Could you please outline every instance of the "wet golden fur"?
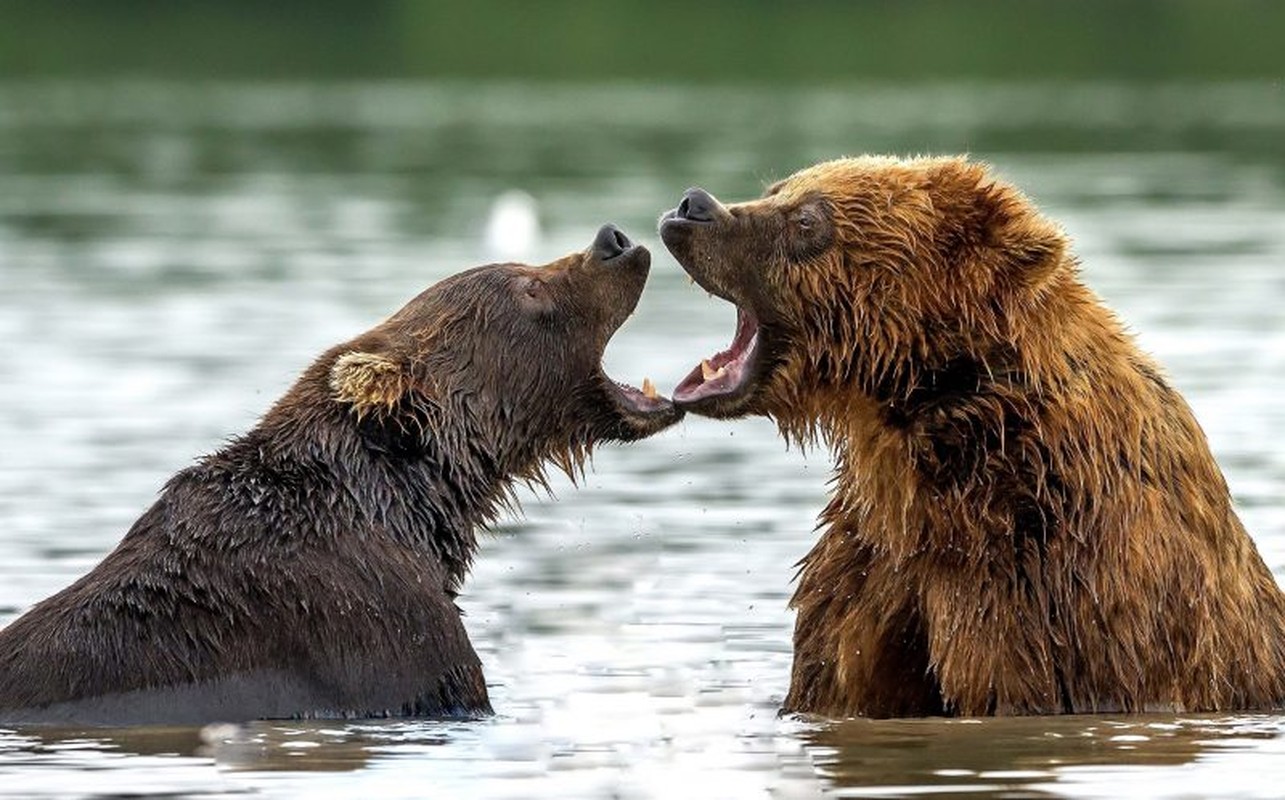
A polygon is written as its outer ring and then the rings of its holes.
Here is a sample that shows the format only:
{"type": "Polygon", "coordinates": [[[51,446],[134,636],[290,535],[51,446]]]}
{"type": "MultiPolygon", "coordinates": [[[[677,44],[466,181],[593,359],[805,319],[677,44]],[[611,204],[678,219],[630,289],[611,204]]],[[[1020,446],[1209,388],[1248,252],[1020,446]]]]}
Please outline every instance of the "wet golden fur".
{"type": "Polygon", "coordinates": [[[836,458],[832,498],[820,517],[821,539],[803,560],[792,605],[797,611],[793,676],[785,709],[836,716],[969,715],[1262,709],[1285,702],[1285,600],[1235,513],[1223,476],[1189,407],[1080,277],[1065,234],[1017,190],[968,160],[858,158],[819,164],[778,184],[762,199],[730,207],[740,225],[758,219],[778,236],[738,240],[732,249],[744,268],[733,281],[759,284],[742,295],[757,298],[773,355],[749,412],[770,415],[794,441],[824,441],[836,458]],[[829,236],[823,247],[790,251],[792,215],[808,204],[824,213],[829,236]]]}

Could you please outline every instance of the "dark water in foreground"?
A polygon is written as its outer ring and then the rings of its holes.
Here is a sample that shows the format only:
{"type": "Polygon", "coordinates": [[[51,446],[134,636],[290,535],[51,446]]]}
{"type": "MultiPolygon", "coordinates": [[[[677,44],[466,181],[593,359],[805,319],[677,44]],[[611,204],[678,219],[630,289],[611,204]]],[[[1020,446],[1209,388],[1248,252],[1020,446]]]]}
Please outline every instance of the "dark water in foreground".
{"type": "MultiPolygon", "coordinates": [[[[436,278],[492,257],[483,233],[495,197],[516,187],[534,195],[544,233],[528,246],[533,261],[585,247],[599,223],[611,220],[654,248],[653,276],[638,312],[608,348],[607,370],[636,384],[647,374],[664,390],[731,337],[732,309],[690,286],[654,238],[654,217],[692,183],[732,200],[819,158],[851,152],[973,151],[1022,185],[1073,234],[1087,277],[1162,360],[1201,418],[1261,552],[1279,577],[1285,569],[1285,161],[1285,99],[1272,85],[878,85],[821,91],[425,84],[39,84],[0,84],[0,625],[85,571],[116,542],[170,474],[249,425],[320,350],[373,324],[436,278]]],[[[485,544],[461,602],[491,683],[497,718],[480,723],[262,724],[219,730],[0,732],[0,796],[157,796],[784,797],[978,794],[1000,796],[1279,796],[1285,783],[1285,717],[1259,716],[825,722],[776,718],[788,679],[792,564],[809,548],[830,465],[824,453],[788,452],[769,423],[695,420],[633,447],[602,450],[582,487],[556,480],[556,500],[525,494],[525,517],[507,520],[485,544]]]]}

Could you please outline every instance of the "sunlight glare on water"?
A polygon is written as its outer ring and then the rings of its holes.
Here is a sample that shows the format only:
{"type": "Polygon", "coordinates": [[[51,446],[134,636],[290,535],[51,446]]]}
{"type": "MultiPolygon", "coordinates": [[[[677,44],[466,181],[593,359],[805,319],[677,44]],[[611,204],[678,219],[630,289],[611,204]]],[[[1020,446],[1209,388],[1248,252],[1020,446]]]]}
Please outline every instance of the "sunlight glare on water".
{"type": "MultiPolygon", "coordinates": [[[[734,310],[691,286],[655,238],[655,218],[695,184],[729,200],[757,195],[768,182],[819,159],[856,152],[967,152],[992,162],[1069,229],[1089,280],[1165,365],[1204,425],[1249,527],[1274,573],[1285,575],[1285,322],[1285,163],[1270,143],[1285,139],[1285,107],[1263,86],[963,84],[799,90],[489,84],[169,84],[0,83],[0,338],[0,520],[0,625],[84,572],[118,541],[170,474],[249,426],[321,350],[376,323],[434,280],[487,259],[486,221],[496,199],[518,186],[534,200],[533,259],[544,260],[587,246],[599,224],[611,221],[654,250],[653,274],[638,310],[607,349],[607,371],[635,385],[650,376],[664,392],[731,337],[734,310]]],[[[1273,716],[823,722],[776,717],[789,679],[792,567],[811,545],[830,467],[826,453],[788,450],[769,422],[689,420],[650,441],[601,449],[581,486],[556,478],[554,498],[524,493],[525,516],[505,520],[484,543],[460,602],[490,683],[496,718],[479,722],[259,723],[233,728],[0,732],[0,796],[298,795],[528,797],[790,797],[1021,793],[1025,796],[1272,796],[1285,781],[1282,720],[1273,716]]]]}

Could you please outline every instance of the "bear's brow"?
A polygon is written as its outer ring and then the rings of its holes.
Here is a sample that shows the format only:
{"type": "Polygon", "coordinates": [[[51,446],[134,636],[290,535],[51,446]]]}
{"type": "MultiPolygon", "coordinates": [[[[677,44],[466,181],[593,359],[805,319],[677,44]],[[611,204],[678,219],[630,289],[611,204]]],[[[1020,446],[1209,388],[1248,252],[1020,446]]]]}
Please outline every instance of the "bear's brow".
{"type": "Polygon", "coordinates": [[[771,184],[765,191],[764,196],[770,197],[780,192],[784,187],[788,180],[782,179],[771,184]]]}

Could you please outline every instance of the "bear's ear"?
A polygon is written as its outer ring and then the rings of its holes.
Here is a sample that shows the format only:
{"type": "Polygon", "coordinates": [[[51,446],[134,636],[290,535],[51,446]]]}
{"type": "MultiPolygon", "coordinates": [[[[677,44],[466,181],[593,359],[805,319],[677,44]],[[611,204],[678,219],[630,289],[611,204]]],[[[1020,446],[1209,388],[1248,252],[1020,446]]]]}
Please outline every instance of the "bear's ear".
{"type": "Polygon", "coordinates": [[[1014,284],[1029,287],[1040,286],[1063,264],[1067,249],[1067,239],[1060,227],[1042,215],[1036,206],[1015,187],[987,177],[979,186],[982,230],[979,239],[1002,275],[1014,284]]]}
{"type": "Polygon", "coordinates": [[[1014,282],[1030,287],[1041,285],[1062,265],[1066,254],[1067,241],[1065,235],[1057,225],[1035,212],[1033,208],[1028,213],[1015,216],[994,232],[991,241],[995,254],[1005,272],[1014,282]]]}
{"type": "Polygon", "coordinates": [[[330,371],[330,387],[337,401],[351,404],[359,416],[373,409],[391,409],[405,394],[408,384],[405,370],[395,358],[381,354],[358,351],[351,351],[338,356],[330,371]]]}
{"type": "Polygon", "coordinates": [[[935,206],[947,223],[944,227],[947,252],[966,252],[991,264],[998,273],[1014,284],[1032,287],[1040,285],[1062,264],[1066,254],[1067,240],[1060,228],[1042,215],[1033,203],[1016,188],[996,179],[985,164],[960,158],[950,158],[936,162],[930,172],[935,206]]]}

